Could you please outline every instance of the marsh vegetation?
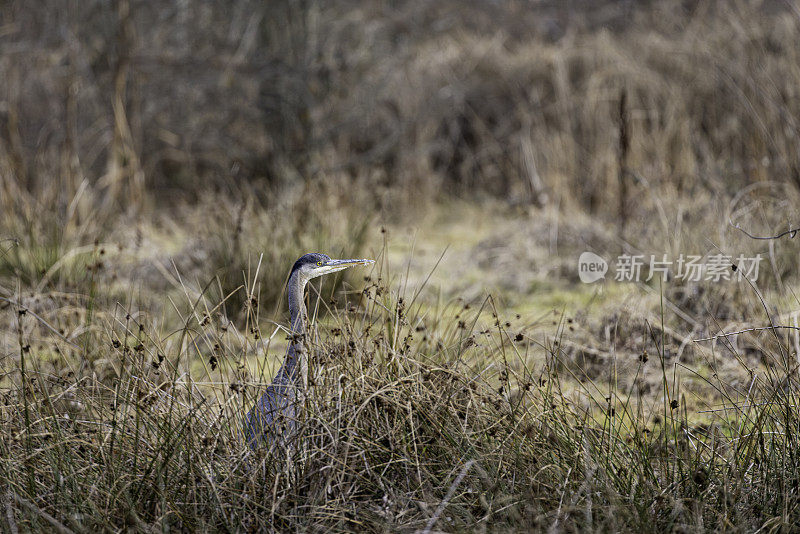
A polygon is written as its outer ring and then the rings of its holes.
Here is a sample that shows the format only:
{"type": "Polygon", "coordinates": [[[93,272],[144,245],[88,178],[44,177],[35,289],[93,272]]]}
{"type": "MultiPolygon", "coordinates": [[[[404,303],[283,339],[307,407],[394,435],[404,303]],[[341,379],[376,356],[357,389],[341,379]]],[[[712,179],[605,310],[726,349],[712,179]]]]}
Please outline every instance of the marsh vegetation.
{"type": "Polygon", "coordinates": [[[49,5],[10,1],[0,10],[0,524],[5,531],[509,531],[792,531],[800,519],[798,274],[795,234],[763,240],[799,226],[800,16],[793,4],[780,2],[400,2],[157,2],[120,0],[49,5]],[[243,418],[277,370],[287,348],[284,285],[292,261],[306,251],[378,260],[372,269],[334,274],[309,286],[311,373],[297,446],[281,456],[248,450],[241,432],[243,418]],[[673,262],[667,275],[615,281],[619,258],[638,256],[673,262]],[[581,283],[577,259],[588,250],[609,262],[605,281],[581,283]],[[721,265],[716,275],[679,276],[676,259],[691,256],[721,265]],[[760,271],[743,276],[739,258],[760,257],[760,271]]]}

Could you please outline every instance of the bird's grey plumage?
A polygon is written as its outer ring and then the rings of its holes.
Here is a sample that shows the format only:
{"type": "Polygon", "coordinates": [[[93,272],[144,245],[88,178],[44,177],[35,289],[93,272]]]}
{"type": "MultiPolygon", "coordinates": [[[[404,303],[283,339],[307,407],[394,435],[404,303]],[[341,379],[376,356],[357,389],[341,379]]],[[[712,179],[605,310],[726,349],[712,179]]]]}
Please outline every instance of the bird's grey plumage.
{"type": "Polygon", "coordinates": [[[291,341],[283,364],[274,378],[272,383],[247,415],[245,422],[245,437],[251,447],[256,448],[260,445],[273,445],[284,446],[289,442],[297,427],[297,420],[307,382],[307,358],[305,342],[306,326],[306,310],[304,302],[304,292],[306,284],[310,279],[357,265],[366,265],[375,262],[366,259],[350,260],[334,260],[326,255],[318,253],[309,253],[298,259],[293,266],[289,278],[287,289],[291,322],[291,341]]]}

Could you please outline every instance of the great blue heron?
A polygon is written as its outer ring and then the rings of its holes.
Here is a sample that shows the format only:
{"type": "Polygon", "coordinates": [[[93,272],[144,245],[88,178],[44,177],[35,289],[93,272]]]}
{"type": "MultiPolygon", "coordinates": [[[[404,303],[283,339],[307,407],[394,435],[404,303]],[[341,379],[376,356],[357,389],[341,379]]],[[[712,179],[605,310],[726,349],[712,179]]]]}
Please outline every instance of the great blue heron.
{"type": "Polygon", "coordinates": [[[372,264],[375,260],[361,259],[332,259],[327,255],[319,253],[308,253],[299,258],[292,267],[288,282],[288,294],[291,328],[291,339],[285,360],[271,384],[255,406],[248,412],[245,422],[245,436],[249,445],[253,448],[264,445],[286,442],[296,428],[298,409],[302,395],[307,385],[308,359],[304,343],[307,316],[304,301],[304,291],[308,280],[354,266],[372,264]]]}

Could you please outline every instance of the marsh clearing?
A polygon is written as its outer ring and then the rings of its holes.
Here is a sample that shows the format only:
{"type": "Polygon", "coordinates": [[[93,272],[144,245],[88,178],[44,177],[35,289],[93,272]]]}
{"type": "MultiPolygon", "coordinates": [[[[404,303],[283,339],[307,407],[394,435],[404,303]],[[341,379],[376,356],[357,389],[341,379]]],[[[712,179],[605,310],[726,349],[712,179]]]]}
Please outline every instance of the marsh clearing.
{"type": "MultiPolygon", "coordinates": [[[[580,457],[592,474],[610,468],[613,481],[582,473],[574,484],[602,484],[601,500],[642,491],[642,476],[650,479],[648,492],[662,493],[662,484],[689,484],[696,503],[708,502],[713,474],[742,459],[737,443],[761,434],[753,429],[783,425],[780,396],[791,392],[795,332],[760,330],[708,340],[718,334],[768,325],[735,314],[720,318],[718,298],[756,309],[764,302],[773,321],[790,320],[795,306],[777,291],[733,280],[720,289],[702,280],[689,284],[604,281],[581,283],[576,265],[590,232],[596,250],[614,250],[616,234],[587,219],[535,209],[510,209],[501,203],[476,204],[457,201],[427,211],[422,218],[396,222],[338,216],[347,225],[328,229],[334,237],[358,229],[355,253],[379,259],[374,269],[315,284],[309,292],[314,352],[305,445],[292,460],[259,456],[257,471],[240,435],[241,419],[279,367],[287,346],[282,293],[263,284],[285,282],[279,265],[268,265],[258,247],[270,221],[232,209],[217,227],[239,228],[229,239],[196,232],[190,223],[211,210],[185,208],[184,219],[127,220],[90,245],[61,241],[54,252],[26,241],[6,245],[4,267],[19,276],[27,271],[38,285],[4,287],[2,380],[9,489],[47,495],[52,482],[65,491],[53,510],[84,510],[65,517],[74,527],[112,525],[133,512],[137,529],[150,529],[146,521],[196,528],[264,528],[266,502],[274,507],[269,520],[281,525],[335,525],[344,530],[390,525],[420,528],[459,473],[446,469],[459,456],[467,492],[455,496],[453,529],[474,525],[477,512],[512,527],[550,523],[552,491],[571,479],[571,464],[580,457]],[[83,488],[122,481],[128,489],[98,501],[83,488]],[[187,513],[184,500],[196,493],[217,496],[187,513]],[[219,260],[243,266],[238,278],[224,266],[209,270],[209,261],[219,260]],[[84,514],[102,505],[109,520],[84,514]],[[554,463],[544,472],[534,467],[546,456],[554,463]],[[28,450],[25,464],[16,460],[16,450],[28,450]],[[265,477],[281,496],[266,494],[265,477]],[[331,487],[349,491],[331,501],[331,487]],[[299,507],[312,511],[303,519],[295,515],[299,507]],[[222,491],[237,499],[226,505],[222,491]],[[153,476],[157,486],[141,486],[153,476]]],[[[603,517],[603,525],[652,524],[632,508],[625,517],[603,517]]],[[[663,506],[664,517],[675,517],[675,502],[655,500],[646,509],[663,506]]],[[[21,512],[32,528],[43,519],[21,512]]]]}

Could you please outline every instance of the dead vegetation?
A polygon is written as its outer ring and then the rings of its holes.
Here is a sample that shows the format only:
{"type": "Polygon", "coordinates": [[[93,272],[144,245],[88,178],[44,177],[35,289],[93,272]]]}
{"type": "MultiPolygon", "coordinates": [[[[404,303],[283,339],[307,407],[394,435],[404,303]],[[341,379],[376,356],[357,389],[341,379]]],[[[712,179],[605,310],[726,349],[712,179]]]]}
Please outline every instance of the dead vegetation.
{"type": "Polygon", "coordinates": [[[799,175],[797,9],[782,2],[493,2],[369,4],[352,2],[157,3],[123,0],[112,3],[76,2],[69,11],[12,1],[0,13],[0,516],[4,531],[187,530],[617,531],[790,530],[798,520],[797,402],[798,306],[794,233],[777,240],[753,240],[797,228],[799,175]],[[308,250],[380,260],[375,272],[333,278],[311,289],[313,374],[298,446],[279,458],[247,450],[240,434],[241,421],[285,353],[283,286],[290,262],[308,250]],[[581,284],[576,259],[588,249],[612,263],[620,254],[764,256],[758,280],[659,280],[581,284]]]}

